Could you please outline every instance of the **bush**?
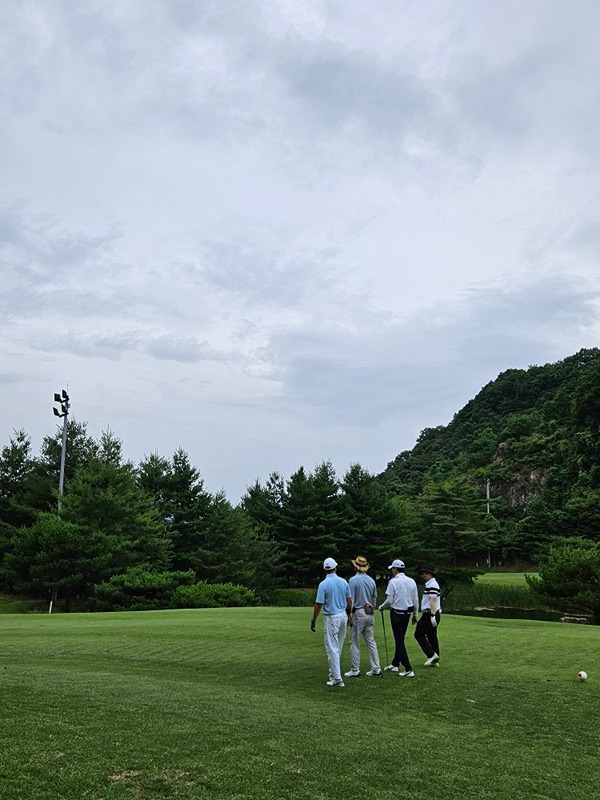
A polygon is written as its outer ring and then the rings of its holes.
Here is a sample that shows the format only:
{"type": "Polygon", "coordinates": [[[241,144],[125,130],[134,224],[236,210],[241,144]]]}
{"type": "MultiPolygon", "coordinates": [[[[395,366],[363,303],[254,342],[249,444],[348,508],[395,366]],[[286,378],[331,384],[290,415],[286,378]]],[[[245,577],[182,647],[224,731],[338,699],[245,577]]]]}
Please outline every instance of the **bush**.
{"type": "Polygon", "coordinates": [[[446,599],[442,601],[442,607],[445,612],[468,615],[473,614],[490,617],[498,617],[504,619],[525,619],[558,620],[563,610],[559,604],[551,603],[535,594],[527,585],[521,586],[510,583],[497,583],[477,582],[472,586],[455,586],[446,599]]]}
{"type": "Polygon", "coordinates": [[[511,583],[476,583],[470,586],[462,585],[455,586],[442,603],[442,607],[446,612],[466,608],[474,608],[478,606],[503,606],[507,608],[543,608],[547,607],[534,594],[527,585],[517,586],[511,583]]]}
{"type": "Polygon", "coordinates": [[[281,607],[313,607],[316,593],[314,589],[306,589],[294,588],[292,589],[278,589],[273,592],[271,605],[281,607]]]}
{"type": "Polygon", "coordinates": [[[95,588],[95,596],[89,601],[89,609],[95,611],[150,610],[170,608],[173,596],[177,589],[193,583],[196,579],[195,573],[191,571],[181,572],[157,572],[147,571],[138,566],[130,569],[125,573],[113,576],[109,581],[99,584],[95,588]]]}
{"type": "Polygon", "coordinates": [[[229,607],[241,607],[255,605],[257,601],[254,591],[243,586],[227,583],[210,584],[203,582],[199,582],[192,585],[181,586],[174,592],[171,603],[171,608],[206,608],[229,607]]]}
{"type": "Polygon", "coordinates": [[[541,600],[550,603],[559,604],[563,609],[577,613],[586,613],[592,615],[594,624],[600,624],[600,546],[598,542],[586,540],[578,537],[556,540],[539,566],[539,577],[527,577],[528,584],[541,600]]]}

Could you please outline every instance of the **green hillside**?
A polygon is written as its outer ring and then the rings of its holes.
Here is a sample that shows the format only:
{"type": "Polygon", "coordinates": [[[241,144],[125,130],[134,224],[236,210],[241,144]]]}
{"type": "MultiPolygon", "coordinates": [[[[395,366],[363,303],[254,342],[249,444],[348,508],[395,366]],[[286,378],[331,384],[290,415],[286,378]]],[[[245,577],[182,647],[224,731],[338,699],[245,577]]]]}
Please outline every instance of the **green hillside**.
{"type": "Polygon", "coordinates": [[[445,549],[455,562],[487,559],[491,549],[494,561],[535,560],[540,548],[553,537],[578,535],[597,540],[600,532],[600,349],[584,350],[557,363],[505,371],[487,385],[446,426],[424,429],[413,450],[401,452],[379,477],[390,494],[400,499],[409,513],[421,513],[428,507],[435,538],[435,529],[456,530],[459,541],[445,549]],[[486,484],[490,498],[488,515],[486,484]],[[481,540],[479,548],[473,538],[481,540]]]}

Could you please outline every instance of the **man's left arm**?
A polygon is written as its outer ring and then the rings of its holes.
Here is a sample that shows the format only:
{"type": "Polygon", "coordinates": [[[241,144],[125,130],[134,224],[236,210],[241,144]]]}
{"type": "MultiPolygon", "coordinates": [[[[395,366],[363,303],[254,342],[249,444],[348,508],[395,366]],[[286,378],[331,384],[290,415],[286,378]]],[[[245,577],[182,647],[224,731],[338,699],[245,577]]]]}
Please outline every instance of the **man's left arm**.
{"type": "Polygon", "coordinates": [[[430,598],[430,607],[431,623],[433,627],[437,627],[437,619],[436,615],[439,605],[439,585],[436,590],[434,586],[430,598]]]}
{"type": "Polygon", "coordinates": [[[373,580],[369,602],[365,610],[367,613],[372,614],[374,610],[377,606],[377,586],[373,580]]]}

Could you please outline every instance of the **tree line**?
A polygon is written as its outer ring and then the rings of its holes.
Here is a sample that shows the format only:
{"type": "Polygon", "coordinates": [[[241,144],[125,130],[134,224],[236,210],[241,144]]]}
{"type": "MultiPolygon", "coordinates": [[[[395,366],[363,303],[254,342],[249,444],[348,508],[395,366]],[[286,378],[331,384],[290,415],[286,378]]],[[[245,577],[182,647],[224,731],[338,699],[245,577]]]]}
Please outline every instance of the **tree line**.
{"type": "Polygon", "coordinates": [[[329,461],[316,466],[312,473],[300,467],[288,480],[273,472],[264,484],[256,480],[236,507],[221,493],[208,493],[200,473],[182,447],[167,458],[153,453],[136,466],[123,458],[121,440],[109,430],[95,440],[88,434],[86,424],[68,420],[64,493],[57,513],[57,494],[62,432],[44,438],[39,456],[33,456],[30,436],[17,430],[0,452],[0,577],[6,591],[43,596],[58,594],[69,608],[75,599],[80,603],[99,594],[107,597],[106,584],[118,576],[158,574],[177,576],[181,582],[235,583],[250,588],[263,600],[277,587],[312,587],[319,581],[322,558],[332,553],[345,562],[365,551],[383,573],[391,557],[400,552],[416,560],[427,552],[406,524],[403,508],[368,471],[354,464],[340,480],[329,461]]]}
{"type": "Polygon", "coordinates": [[[538,563],[555,540],[572,539],[600,542],[600,350],[585,350],[556,364],[504,372],[456,414],[448,425],[423,430],[413,450],[403,452],[377,477],[355,463],[340,478],[326,460],[310,471],[300,466],[289,478],[274,472],[264,481],[255,481],[235,507],[222,493],[208,493],[200,473],[181,447],[169,457],[152,454],[136,465],[123,459],[121,440],[108,430],[97,441],[88,434],[86,424],[69,418],[61,514],[57,515],[57,492],[61,452],[61,430],[44,438],[39,454],[34,456],[29,435],[17,430],[0,452],[0,578],[6,591],[43,595],[56,592],[67,604],[108,595],[117,588],[155,581],[162,574],[165,586],[178,583],[241,584],[266,600],[276,587],[313,587],[319,579],[322,558],[333,553],[342,565],[360,553],[367,554],[377,574],[384,575],[390,559],[399,555],[413,568],[425,560],[434,562],[447,577],[459,569],[519,563],[538,563]]]}

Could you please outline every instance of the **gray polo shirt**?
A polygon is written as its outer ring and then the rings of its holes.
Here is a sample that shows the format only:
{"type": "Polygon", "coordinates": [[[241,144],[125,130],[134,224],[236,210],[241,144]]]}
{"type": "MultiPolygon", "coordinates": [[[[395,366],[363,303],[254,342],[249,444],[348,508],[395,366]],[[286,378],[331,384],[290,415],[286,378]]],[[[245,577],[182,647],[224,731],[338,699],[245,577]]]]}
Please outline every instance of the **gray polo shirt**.
{"type": "Polygon", "coordinates": [[[358,572],[354,576],[350,578],[349,583],[352,594],[354,608],[364,608],[366,604],[376,607],[377,599],[377,590],[375,581],[365,573],[358,572]]]}

